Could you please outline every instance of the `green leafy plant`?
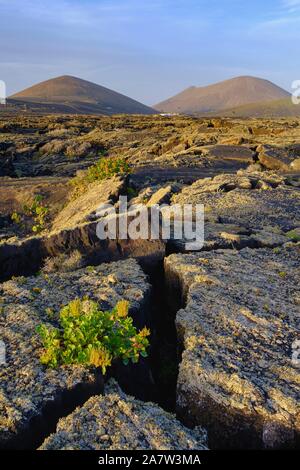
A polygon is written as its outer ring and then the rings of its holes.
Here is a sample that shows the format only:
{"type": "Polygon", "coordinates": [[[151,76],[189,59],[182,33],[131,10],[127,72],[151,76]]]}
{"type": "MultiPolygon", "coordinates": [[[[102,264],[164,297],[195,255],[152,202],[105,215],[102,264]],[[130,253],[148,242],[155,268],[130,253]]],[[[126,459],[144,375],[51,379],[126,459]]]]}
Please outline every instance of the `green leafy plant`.
{"type": "Polygon", "coordinates": [[[45,347],[40,359],[41,363],[53,368],[63,365],[79,364],[98,367],[102,369],[103,375],[114,359],[121,359],[126,366],[130,360],[134,363],[138,362],[140,356],[146,357],[147,353],[149,330],[145,328],[138,332],[133,323],[133,319],[128,315],[129,307],[129,302],[123,300],[117,303],[116,307],[109,311],[102,311],[97,303],[88,299],[75,299],[61,310],[59,316],[60,328],[48,327],[43,324],[38,326],[37,330],[45,347]]]}
{"type": "Polygon", "coordinates": [[[43,196],[39,195],[36,195],[33,200],[29,205],[24,205],[23,208],[26,215],[33,218],[34,224],[32,227],[32,231],[38,233],[36,232],[41,232],[44,228],[47,215],[48,215],[49,209],[48,207],[42,205],[43,196]]]}
{"type": "Polygon", "coordinates": [[[14,211],[11,216],[12,223],[13,222],[17,224],[17,225],[21,224],[22,220],[22,218],[20,214],[19,214],[15,211],[14,211]]]}
{"type": "Polygon", "coordinates": [[[23,207],[24,214],[20,214],[14,211],[11,216],[11,220],[19,226],[23,230],[27,227],[28,219],[26,221],[26,217],[30,219],[31,223],[31,230],[36,233],[41,232],[45,227],[46,220],[49,210],[50,209],[42,204],[43,196],[37,194],[32,201],[27,205],[26,203],[23,207]]]}
{"type": "Polygon", "coordinates": [[[72,196],[73,199],[77,197],[83,193],[87,189],[88,185],[96,181],[100,181],[105,180],[111,178],[116,175],[124,176],[128,175],[131,171],[130,167],[125,158],[100,158],[100,160],[90,167],[83,173],[76,177],[72,179],[70,183],[73,187],[73,191],[72,196]]]}
{"type": "Polygon", "coordinates": [[[292,230],[288,232],[287,231],[286,235],[288,238],[295,242],[296,242],[300,241],[300,235],[296,230],[292,230]]]}
{"type": "Polygon", "coordinates": [[[87,179],[90,184],[95,181],[100,180],[108,179],[115,175],[124,175],[129,174],[130,168],[127,162],[124,158],[101,158],[96,164],[87,169],[87,179]]]}

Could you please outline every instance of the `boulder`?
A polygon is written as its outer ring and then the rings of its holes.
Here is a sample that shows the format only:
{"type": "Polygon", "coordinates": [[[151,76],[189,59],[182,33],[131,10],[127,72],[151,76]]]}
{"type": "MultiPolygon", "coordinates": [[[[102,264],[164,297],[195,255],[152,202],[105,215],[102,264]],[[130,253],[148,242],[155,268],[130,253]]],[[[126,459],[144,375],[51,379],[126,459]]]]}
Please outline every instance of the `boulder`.
{"type": "Polygon", "coordinates": [[[147,203],[147,206],[152,206],[158,204],[158,205],[165,204],[169,204],[171,199],[172,195],[180,189],[174,185],[170,185],[161,188],[153,194],[147,203]]]}
{"type": "Polygon", "coordinates": [[[13,157],[11,156],[1,156],[1,153],[0,156],[0,177],[4,177],[6,176],[10,177],[14,177],[16,176],[15,169],[13,162],[13,157]]]}
{"type": "Polygon", "coordinates": [[[292,159],[291,158],[286,150],[265,145],[261,145],[257,147],[258,156],[258,160],[266,169],[271,170],[277,170],[287,172],[292,159]]]}
{"type": "Polygon", "coordinates": [[[85,222],[91,214],[96,213],[100,205],[109,201],[114,202],[117,200],[120,194],[125,192],[126,182],[123,178],[115,177],[108,180],[100,181],[92,183],[82,195],[75,199],[70,201],[58,215],[53,222],[52,227],[52,231],[56,231],[73,228],[80,224],[85,222]]]}
{"type": "Polygon", "coordinates": [[[242,145],[245,141],[244,137],[240,136],[232,136],[230,137],[224,138],[219,141],[219,144],[224,145],[229,145],[238,146],[242,145]]]}
{"type": "Polygon", "coordinates": [[[142,402],[122,392],[122,391],[113,380],[105,388],[105,395],[90,398],[82,407],[78,407],[73,413],[59,421],[55,433],[50,435],[38,450],[97,450],[116,451],[148,450],[152,451],[159,450],[207,450],[206,432],[200,427],[190,430],[182,425],[173,414],[166,412],[157,405],[151,402],[142,402]]]}
{"type": "Polygon", "coordinates": [[[15,147],[14,146],[13,142],[6,142],[2,141],[1,143],[0,141],[0,152],[5,152],[11,148],[15,147]]]}
{"type": "Polygon", "coordinates": [[[238,145],[216,145],[209,148],[208,152],[208,156],[212,159],[225,160],[231,160],[246,163],[253,163],[255,154],[252,150],[247,147],[238,145]]]}
{"type": "Polygon", "coordinates": [[[280,246],[289,241],[287,237],[282,234],[278,233],[271,232],[266,230],[261,230],[251,235],[251,240],[253,240],[257,246],[261,247],[265,247],[274,248],[278,246],[280,246]]]}
{"type": "Polygon", "coordinates": [[[19,241],[13,241],[0,244],[0,280],[6,280],[13,276],[26,275],[31,275],[40,270],[46,258],[58,256],[62,254],[70,254],[77,249],[85,258],[87,263],[93,265],[130,258],[136,258],[148,273],[157,267],[157,263],[161,262],[165,254],[165,243],[163,240],[139,239],[121,239],[117,238],[100,240],[97,235],[97,221],[93,222],[82,224],[72,229],[64,230],[46,236],[39,236],[19,241]]]}
{"type": "Polygon", "coordinates": [[[298,242],[300,241],[300,227],[295,227],[294,229],[286,233],[285,236],[289,238],[288,239],[293,241],[298,242]]]}

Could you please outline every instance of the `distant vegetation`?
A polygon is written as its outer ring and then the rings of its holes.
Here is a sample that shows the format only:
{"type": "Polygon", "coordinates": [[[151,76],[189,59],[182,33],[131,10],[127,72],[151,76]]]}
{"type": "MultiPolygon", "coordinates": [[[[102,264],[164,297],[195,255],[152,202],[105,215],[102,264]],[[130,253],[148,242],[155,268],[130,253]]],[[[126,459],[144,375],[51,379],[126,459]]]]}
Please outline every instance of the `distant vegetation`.
{"type": "Polygon", "coordinates": [[[77,176],[71,180],[71,185],[73,186],[73,190],[72,197],[75,198],[82,194],[90,184],[96,181],[100,181],[105,180],[117,175],[124,176],[128,175],[131,171],[130,167],[125,158],[100,158],[98,162],[93,165],[84,172],[77,176]]]}
{"type": "Polygon", "coordinates": [[[296,231],[296,230],[292,230],[286,233],[287,237],[291,239],[291,240],[295,242],[299,242],[300,240],[300,236],[299,232],[296,231]]]}
{"type": "Polygon", "coordinates": [[[70,272],[74,271],[83,267],[84,262],[84,258],[82,254],[81,254],[79,250],[73,250],[75,251],[60,254],[54,257],[47,257],[42,268],[42,272],[45,274],[60,272],[70,272]]]}
{"type": "Polygon", "coordinates": [[[24,230],[26,226],[26,218],[30,220],[31,226],[31,230],[35,233],[40,233],[45,227],[46,219],[49,211],[49,207],[42,205],[43,196],[37,194],[32,201],[27,205],[27,204],[23,206],[23,214],[19,214],[18,212],[13,212],[11,217],[12,221],[18,225],[24,230]]]}
{"type": "Polygon", "coordinates": [[[149,330],[145,328],[138,332],[133,323],[133,319],[128,315],[129,307],[129,302],[124,300],[118,302],[115,308],[110,311],[102,311],[97,303],[87,299],[75,299],[62,309],[59,316],[60,328],[48,327],[42,323],[37,329],[45,349],[41,357],[41,363],[53,368],[63,365],[78,364],[102,368],[102,373],[105,374],[107,367],[111,366],[113,360],[120,359],[126,366],[130,360],[134,363],[138,362],[140,356],[146,357],[147,353],[149,330]]]}
{"type": "Polygon", "coordinates": [[[100,180],[108,179],[117,174],[121,175],[125,175],[130,172],[130,168],[128,164],[124,158],[102,158],[94,165],[90,167],[87,171],[87,175],[86,177],[89,183],[91,183],[95,181],[100,180]]]}

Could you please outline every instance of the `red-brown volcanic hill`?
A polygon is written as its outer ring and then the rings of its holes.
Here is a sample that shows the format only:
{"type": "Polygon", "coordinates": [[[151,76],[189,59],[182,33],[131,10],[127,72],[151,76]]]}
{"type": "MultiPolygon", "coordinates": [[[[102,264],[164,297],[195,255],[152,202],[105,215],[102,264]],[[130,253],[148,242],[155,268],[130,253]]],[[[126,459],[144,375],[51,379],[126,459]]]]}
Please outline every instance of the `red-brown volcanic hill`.
{"type": "Polygon", "coordinates": [[[300,105],[294,104],[293,103],[291,98],[285,98],[285,99],[269,101],[265,102],[253,103],[246,105],[241,106],[231,109],[217,112],[217,116],[248,118],[246,117],[267,118],[273,118],[296,117],[300,117],[300,105]]]}
{"type": "Polygon", "coordinates": [[[10,97],[14,104],[19,102],[28,106],[43,105],[43,108],[55,109],[57,105],[57,112],[63,110],[62,112],[106,114],[116,114],[120,113],[133,114],[152,114],[156,112],[153,109],[138,102],[128,97],[104,87],[72,76],[62,76],[42,82],[24,90],[10,97]]]}
{"type": "Polygon", "coordinates": [[[161,112],[184,113],[203,113],[216,112],[227,109],[231,109],[240,106],[252,103],[265,102],[287,98],[290,94],[276,85],[269,81],[258,78],[245,76],[247,77],[238,77],[205,87],[191,87],[176,95],[154,106],[154,108],[161,112]]]}

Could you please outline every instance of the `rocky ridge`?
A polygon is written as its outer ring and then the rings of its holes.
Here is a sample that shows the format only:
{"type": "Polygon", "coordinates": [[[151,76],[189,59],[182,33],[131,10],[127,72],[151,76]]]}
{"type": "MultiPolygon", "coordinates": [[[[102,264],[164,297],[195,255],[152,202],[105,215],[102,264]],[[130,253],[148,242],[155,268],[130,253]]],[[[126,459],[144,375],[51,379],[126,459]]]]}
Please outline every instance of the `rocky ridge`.
{"type": "Polygon", "coordinates": [[[47,369],[40,363],[39,358],[42,348],[35,328],[42,323],[56,325],[57,315],[61,308],[75,298],[82,298],[86,296],[98,302],[105,309],[113,308],[120,299],[129,300],[131,307],[131,314],[139,327],[146,324],[146,304],[149,300],[150,288],[145,275],[134,260],[127,260],[83,269],[69,273],[59,273],[27,278],[16,278],[0,285],[1,314],[0,319],[0,336],[5,345],[7,364],[0,369],[1,385],[0,414],[0,447],[25,447],[30,436],[34,439],[34,426],[43,427],[47,423],[44,414],[49,406],[53,408],[52,412],[56,413],[55,408],[61,408],[61,402],[68,406],[68,401],[80,403],[92,395],[101,391],[102,375],[88,368],[65,366],[58,369],[47,369]]]}
{"type": "Polygon", "coordinates": [[[202,428],[198,427],[193,430],[186,428],[171,414],[164,411],[154,403],[140,401],[123,393],[116,383],[112,381],[105,387],[104,396],[90,398],[82,407],[78,408],[70,415],[59,421],[56,432],[48,437],[39,450],[149,450],[207,450],[207,438],[206,433],[202,428]]]}
{"type": "Polygon", "coordinates": [[[169,295],[174,303],[174,292],[180,293],[178,304],[185,306],[176,313],[176,324],[183,351],[177,386],[177,410],[184,422],[191,424],[200,424],[208,429],[210,447],[272,448],[296,446],[299,442],[299,369],[292,359],[293,345],[299,338],[299,244],[290,244],[290,246],[273,251],[269,249],[244,249],[240,251],[226,250],[180,255],[172,255],[164,260],[169,295]]]}

